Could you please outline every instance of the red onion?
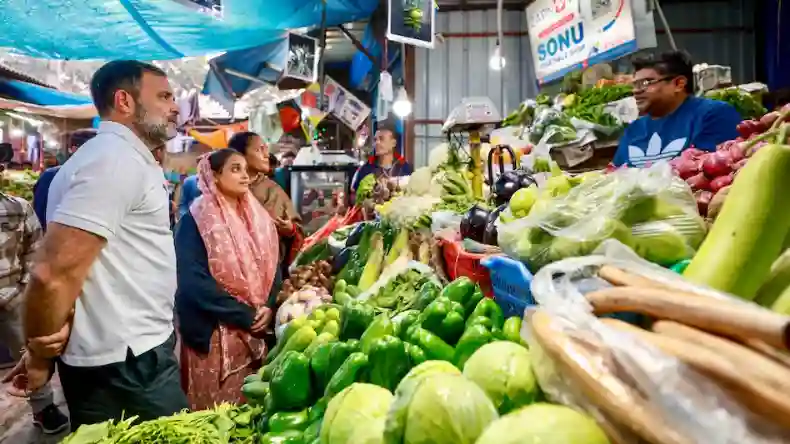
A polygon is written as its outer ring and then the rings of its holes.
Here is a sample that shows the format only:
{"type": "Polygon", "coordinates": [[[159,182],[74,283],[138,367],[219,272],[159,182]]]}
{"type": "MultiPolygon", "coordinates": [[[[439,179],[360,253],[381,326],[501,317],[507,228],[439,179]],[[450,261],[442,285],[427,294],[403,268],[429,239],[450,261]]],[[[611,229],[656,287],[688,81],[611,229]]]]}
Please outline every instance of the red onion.
{"type": "Polygon", "coordinates": [[[697,161],[689,159],[675,158],[678,160],[677,165],[675,169],[679,177],[685,180],[699,173],[701,169],[700,168],[700,163],[697,161]]]}
{"type": "Polygon", "coordinates": [[[731,163],[732,165],[732,160],[730,156],[727,152],[715,152],[704,157],[702,161],[702,170],[708,178],[713,178],[729,174],[732,170],[731,163]]]}
{"type": "Polygon", "coordinates": [[[748,159],[745,158],[738,161],[734,164],[733,163],[733,168],[734,172],[737,172],[738,171],[746,165],[748,159]]]}
{"type": "Polygon", "coordinates": [[[680,157],[684,159],[697,159],[706,154],[706,152],[702,150],[695,148],[688,148],[682,152],[680,157]]]}
{"type": "Polygon", "coordinates": [[[769,128],[773,125],[775,121],[779,118],[780,114],[779,112],[773,111],[775,112],[770,112],[764,115],[759,121],[761,124],[769,128]]]}
{"type": "Polygon", "coordinates": [[[730,185],[733,181],[733,175],[726,175],[717,177],[710,182],[710,188],[714,193],[719,191],[720,189],[730,185]]]}
{"type": "Polygon", "coordinates": [[[687,179],[686,180],[687,184],[691,187],[693,191],[702,190],[710,190],[710,183],[707,177],[703,173],[699,173],[687,179]]]}

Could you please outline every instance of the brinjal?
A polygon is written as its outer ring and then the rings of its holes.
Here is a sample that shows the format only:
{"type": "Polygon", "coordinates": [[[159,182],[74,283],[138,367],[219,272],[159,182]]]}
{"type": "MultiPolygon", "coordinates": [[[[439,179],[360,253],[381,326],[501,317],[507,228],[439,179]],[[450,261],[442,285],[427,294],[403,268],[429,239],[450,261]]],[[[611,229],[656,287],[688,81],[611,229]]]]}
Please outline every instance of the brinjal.
{"type": "Polygon", "coordinates": [[[508,207],[508,204],[501,205],[489,214],[484,232],[483,239],[482,243],[489,245],[498,246],[498,235],[496,223],[498,219],[500,214],[504,209],[508,207]]]}
{"type": "Polygon", "coordinates": [[[346,264],[350,259],[353,248],[351,247],[346,247],[341,250],[337,255],[335,255],[332,261],[332,275],[337,275],[344,268],[346,264]]]}
{"type": "Polygon", "coordinates": [[[528,171],[520,170],[512,170],[504,173],[496,180],[494,188],[496,206],[499,206],[508,203],[513,194],[520,189],[536,183],[532,175],[528,171]]]}
{"type": "Polygon", "coordinates": [[[362,222],[358,223],[348,236],[346,240],[345,246],[348,247],[358,245],[361,239],[365,229],[366,223],[362,222]]]}
{"type": "Polygon", "coordinates": [[[479,205],[475,205],[463,216],[460,227],[460,233],[462,237],[474,240],[478,242],[483,242],[484,233],[490,211],[487,209],[479,205]]]}

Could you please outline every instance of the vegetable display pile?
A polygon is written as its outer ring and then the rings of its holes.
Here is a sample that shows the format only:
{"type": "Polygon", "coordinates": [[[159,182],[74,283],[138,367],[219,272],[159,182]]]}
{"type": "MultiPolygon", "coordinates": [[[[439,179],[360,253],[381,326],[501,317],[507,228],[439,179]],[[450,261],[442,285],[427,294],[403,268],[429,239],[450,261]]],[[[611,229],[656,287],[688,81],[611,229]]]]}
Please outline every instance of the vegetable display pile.
{"type": "Polygon", "coordinates": [[[758,118],[767,112],[766,110],[755,96],[736,87],[721,89],[709,91],[705,93],[705,97],[729,103],[734,106],[744,119],[751,119],[758,118]]]}
{"type": "Polygon", "coordinates": [[[757,121],[744,121],[737,127],[742,136],[735,140],[725,142],[716,147],[716,152],[707,152],[692,148],[683,151],[679,157],[669,162],[678,175],[688,183],[695,195],[700,214],[711,219],[715,219],[735,177],[753,155],[770,143],[787,143],[787,132],[781,133],[781,125],[785,122],[790,122],[790,106],[783,112],[770,112],[757,121]]]}
{"type": "Polygon", "coordinates": [[[4,192],[13,196],[20,197],[30,202],[33,200],[33,185],[38,181],[39,173],[28,170],[23,171],[7,171],[3,180],[3,192],[4,192]]]}
{"type": "Polygon", "coordinates": [[[498,229],[499,246],[508,254],[525,262],[531,269],[536,270],[549,263],[570,257],[590,255],[604,239],[615,239],[630,247],[640,256],[652,262],[667,265],[692,257],[705,235],[706,227],[703,219],[698,215],[693,197],[685,183],[674,175],[665,164],[645,169],[622,169],[603,176],[591,173],[570,178],[561,174],[551,178],[543,189],[529,188],[516,192],[510,202],[510,213],[499,216],[507,222],[498,229]]]}
{"type": "Polygon", "coordinates": [[[525,406],[540,406],[540,390],[532,373],[531,355],[520,337],[521,317],[504,318],[501,308],[494,300],[483,297],[479,287],[467,278],[460,278],[443,287],[419,273],[407,270],[382,288],[383,292],[363,301],[353,294],[359,290],[338,280],[335,302],[294,320],[287,327],[279,344],[267,357],[267,365],[256,375],[248,377],[243,389],[247,402],[264,410],[263,420],[258,429],[264,443],[280,442],[337,444],[346,443],[473,443],[502,415],[514,414],[523,415],[525,406]]]}
{"type": "Polygon", "coordinates": [[[561,111],[549,106],[538,106],[535,111],[535,117],[529,130],[529,138],[531,142],[536,144],[540,142],[551,144],[555,144],[572,141],[577,138],[577,133],[575,128],[571,122],[570,117],[561,111]]]}
{"type": "Polygon", "coordinates": [[[563,110],[569,117],[573,117],[605,127],[617,127],[621,126],[621,122],[611,114],[604,110],[604,106],[609,103],[628,97],[632,95],[632,89],[631,85],[615,84],[589,88],[584,90],[576,94],[571,94],[565,97],[563,101],[563,110]]]}

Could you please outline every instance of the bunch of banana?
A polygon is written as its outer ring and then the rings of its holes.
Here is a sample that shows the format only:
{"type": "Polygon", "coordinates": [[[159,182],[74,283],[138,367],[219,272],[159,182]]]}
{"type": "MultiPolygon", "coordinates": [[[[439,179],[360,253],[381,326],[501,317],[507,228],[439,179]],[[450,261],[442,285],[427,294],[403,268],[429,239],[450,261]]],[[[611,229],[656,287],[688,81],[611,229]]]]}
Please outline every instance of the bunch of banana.
{"type": "Polygon", "coordinates": [[[420,216],[413,224],[412,229],[417,231],[421,229],[430,229],[432,224],[432,217],[430,213],[427,213],[420,216]]]}
{"type": "Polygon", "coordinates": [[[468,199],[472,195],[471,186],[462,172],[451,170],[445,172],[444,180],[442,182],[442,186],[443,190],[442,195],[442,201],[450,203],[468,199]]]}

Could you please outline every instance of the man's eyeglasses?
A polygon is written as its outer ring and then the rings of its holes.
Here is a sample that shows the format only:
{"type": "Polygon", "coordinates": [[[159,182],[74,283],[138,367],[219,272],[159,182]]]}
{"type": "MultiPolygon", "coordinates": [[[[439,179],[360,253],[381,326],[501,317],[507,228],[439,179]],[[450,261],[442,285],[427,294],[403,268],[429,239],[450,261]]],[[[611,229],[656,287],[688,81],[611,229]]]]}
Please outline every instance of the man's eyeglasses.
{"type": "Polygon", "coordinates": [[[666,76],[661,78],[655,79],[642,79],[636,80],[632,82],[632,86],[634,90],[643,90],[650,86],[665,81],[674,79],[677,76],[666,76]]]}

